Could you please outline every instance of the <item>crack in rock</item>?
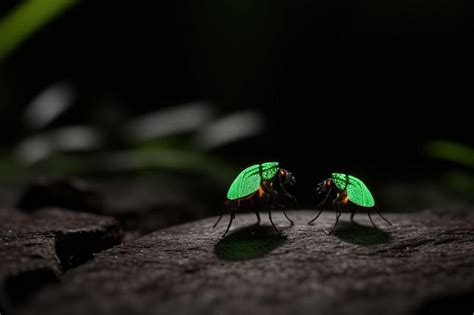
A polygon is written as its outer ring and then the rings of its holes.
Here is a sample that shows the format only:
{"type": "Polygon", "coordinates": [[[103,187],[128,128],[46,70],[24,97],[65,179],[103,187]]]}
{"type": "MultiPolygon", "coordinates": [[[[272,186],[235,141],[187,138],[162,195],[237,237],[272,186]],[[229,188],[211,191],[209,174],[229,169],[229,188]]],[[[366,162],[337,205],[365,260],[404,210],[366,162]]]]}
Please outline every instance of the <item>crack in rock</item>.
{"type": "Polygon", "coordinates": [[[89,214],[77,213],[56,209],[45,209],[37,212],[33,215],[27,215],[14,210],[6,209],[0,209],[0,256],[2,260],[0,266],[0,308],[4,312],[23,305],[35,294],[46,286],[58,282],[64,272],[90,260],[94,254],[121,243],[122,233],[115,219],[89,214]]]}

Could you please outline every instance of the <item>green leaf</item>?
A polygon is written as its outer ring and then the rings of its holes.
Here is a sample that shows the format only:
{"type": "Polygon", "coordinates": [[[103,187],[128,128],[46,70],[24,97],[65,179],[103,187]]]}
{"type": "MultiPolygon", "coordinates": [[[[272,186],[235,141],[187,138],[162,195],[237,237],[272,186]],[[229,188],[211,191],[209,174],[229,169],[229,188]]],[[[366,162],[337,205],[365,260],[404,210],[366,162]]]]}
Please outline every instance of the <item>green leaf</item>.
{"type": "Polygon", "coordinates": [[[78,1],[71,0],[25,0],[0,20],[0,61],[4,59],[21,44],[48,22],[52,20],[78,1]]]}
{"type": "Polygon", "coordinates": [[[428,155],[435,158],[445,160],[456,163],[463,166],[474,168],[474,149],[470,146],[448,141],[442,140],[429,141],[425,146],[425,149],[428,155]]]}

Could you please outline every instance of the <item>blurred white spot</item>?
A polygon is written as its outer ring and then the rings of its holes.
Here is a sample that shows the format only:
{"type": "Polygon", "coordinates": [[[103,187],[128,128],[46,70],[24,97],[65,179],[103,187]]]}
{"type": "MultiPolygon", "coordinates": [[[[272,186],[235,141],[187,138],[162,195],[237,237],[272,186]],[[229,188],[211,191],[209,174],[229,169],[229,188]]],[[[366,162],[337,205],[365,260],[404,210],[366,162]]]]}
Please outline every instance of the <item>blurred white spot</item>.
{"type": "Polygon", "coordinates": [[[16,151],[18,158],[27,163],[32,163],[39,160],[43,159],[49,155],[53,150],[53,146],[49,138],[43,135],[44,136],[35,136],[21,142],[17,148],[16,151]]]}
{"type": "Polygon", "coordinates": [[[222,145],[259,134],[264,129],[265,121],[264,116],[256,111],[252,110],[248,110],[246,111],[238,112],[219,119],[206,126],[197,134],[196,141],[199,146],[206,149],[217,147],[222,145]]]}
{"type": "Polygon", "coordinates": [[[128,134],[132,140],[145,140],[169,135],[178,133],[187,132],[194,130],[206,123],[214,116],[214,112],[211,107],[211,104],[207,102],[197,102],[173,107],[165,109],[152,113],[146,115],[131,122],[127,128],[128,134]]]}
{"type": "Polygon", "coordinates": [[[97,148],[100,146],[101,142],[99,133],[94,129],[89,127],[83,126],[75,126],[71,127],[63,128],[55,132],[53,137],[55,142],[55,145],[58,150],[85,150],[97,148]]]}
{"type": "Polygon", "coordinates": [[[27,107],[24,118],[25,122],[29,127],[37,129],[47,125],[68,108],[71,106],[75,98],[75,92],[73,87],[69,84],[65,82],[60,82],[55,84],[54,84],[43,91],[33,99],[27,107]]]}
{"type": "Polygon", "coordinates": [[[102,142],[102,137],[97,131],[90,127],[84,126],[74,126],[57,129],[50,132],[29,138],[20,143],[16,149],[16,153],[19,158],[26,163],[31,164],[48,157],[54,153],[62,151],[71,151],[90,150],[98,148],[102,142]]]}

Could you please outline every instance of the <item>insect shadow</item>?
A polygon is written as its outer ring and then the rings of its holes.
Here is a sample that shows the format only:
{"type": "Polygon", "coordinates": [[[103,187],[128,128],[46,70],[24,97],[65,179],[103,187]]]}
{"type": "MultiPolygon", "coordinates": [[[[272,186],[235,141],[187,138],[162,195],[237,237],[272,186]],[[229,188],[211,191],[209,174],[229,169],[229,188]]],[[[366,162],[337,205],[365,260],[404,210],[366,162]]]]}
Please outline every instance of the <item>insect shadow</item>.
{"type": "Polygon", "coordinates": [[[333,233],[336,237],[344,241],[355,245],[359,245],[368,246],[373,245],[390,243],[393,239],[390,234],[382,230],[376,228],[372,226],[366,226],[359,224],[356,222],[350,222],[342,221],[338,226],[333,233]]]}
{"type": "Polygon", "coordinates": [[[286,236],[281,236],[277,234],[272,226],[268,225],[258,225],[256,224],[238,229],[220,240],[214,247],[214,251],[217,257],[220,259],[228,261],[243,261],[255,259],[263,257],[270,253],[273,250],[279,247],[285,243],[287,239],[286,236]]]}

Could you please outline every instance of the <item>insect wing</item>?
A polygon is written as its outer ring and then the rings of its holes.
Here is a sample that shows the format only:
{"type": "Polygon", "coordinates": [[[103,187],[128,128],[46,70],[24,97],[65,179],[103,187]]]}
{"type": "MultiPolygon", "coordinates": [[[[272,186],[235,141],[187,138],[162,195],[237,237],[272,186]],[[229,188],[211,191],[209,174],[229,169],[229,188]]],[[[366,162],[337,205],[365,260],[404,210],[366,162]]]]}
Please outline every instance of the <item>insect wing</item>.
{"type": "Polygon", "coordinates": [[[374,199],[371,193],[365,184],[359,179],[351,175],[342,174],[338,173],[333,173],[332,177],[335,184],[340,190],[346,189],[349,200],[355,204],[364,207],[374,207],[375,203],[374,199]]]}
{"type": "MultiPolygon", "coordinates": [[[[229,200],[233,200],[243,198],[248,196],[252,194],[259,189],[262,179],[260,175],[260,164],[255,164],[243,170],[235,179],[228,190],[227,197],[229,200]]],[[[268,180],[274,177],[278,170],[278,162],[267,162],[261,164],[262,170],[262,174],[264,179],[268,180]]]]}

